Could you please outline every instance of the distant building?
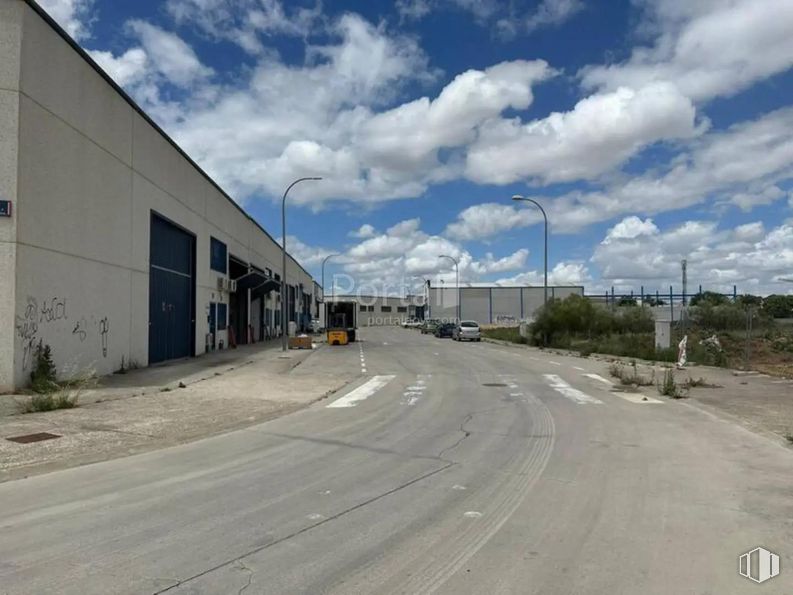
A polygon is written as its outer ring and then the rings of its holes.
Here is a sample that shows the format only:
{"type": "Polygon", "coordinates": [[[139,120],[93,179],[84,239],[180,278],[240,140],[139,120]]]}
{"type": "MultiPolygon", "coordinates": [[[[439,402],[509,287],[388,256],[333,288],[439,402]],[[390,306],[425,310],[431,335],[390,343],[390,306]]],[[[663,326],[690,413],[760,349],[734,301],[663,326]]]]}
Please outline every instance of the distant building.
{"type": "Polygon", "coordinates": [[[416,318],[423,319],[424,313],[424,300],[422,296],[409,295],[405,297],[379,296],[338,295],[333,298],[328,297],[328,301],[337,300],[352,300],[358,304],[358,328],[373,326],[388,326],[399,325],[407,320],[416,318]]]}
{"type": "MultiPolygon", "coordinates": [[[[465,285],[460,287],[460,319],[465,320],[472,320],[484,325],[516,324],[522,320],[533,318],[535,311],[544,304],[544,286],[465,285]]],[[[448,284],[441,287],[429,287],[429,301],[426,311],[428,317],[453,320],[457,318],[457,287],[448,284]]],[[[584,295],[584,286],[548,286],[548,298],[564,298],[573,294],[584,295]]]]}

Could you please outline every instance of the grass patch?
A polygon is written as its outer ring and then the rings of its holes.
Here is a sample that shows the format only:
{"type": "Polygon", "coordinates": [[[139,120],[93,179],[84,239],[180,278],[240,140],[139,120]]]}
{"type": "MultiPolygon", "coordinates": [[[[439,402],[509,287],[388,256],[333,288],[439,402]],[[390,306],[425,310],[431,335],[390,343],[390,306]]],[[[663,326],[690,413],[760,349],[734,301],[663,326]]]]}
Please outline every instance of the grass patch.
{"type": "Polygon", "coordinates": [[[19,404],[19,411],[22,413],[30,413],[51,411],[59,409],[70,409],[77,406],[78,396],[63,392],[52,394],[38,394],[19,404]]]}
{"type": "Polygon", "coordinates": [[[618,363],[612,363],[609,368],[609,374],[613,377],[619,380],[621,385],[626,386],[651,386],[655,384],[655,374],[653,370],[650,376],[646,376],[639,374],[636,363],[632,362],[631,366],[627,367],[618,363]]]}
{"type": "Polygon", "coordinates": [[[481,329],[481,332],[484,337],[521,344],[528,344],[529,342],[527,338],[520,335],[519,327],[495,327],[493,328],[485,328],[481,329]]]}
{"type": "Polygon", "coordinates": [[[721,386],[716,384],[710,383],[703,377],[695,378],[690,376],[684,381],[683,385],[686,389],[697,388],[721,388],[721,386]]]}
{"type": "Polygon", "coordinates": [[[96,374],[91,370],[83,370],[60,382],[48,381],[46,385],[40,383],[39,390],[46,389],[47,392],[35,394],[27,400],[18,403],[19,413],[30,413],[51,411],[61,409],[69,409],[77,407],[80,395],[85,390],[95,387],[97,383],[96,374]]]}

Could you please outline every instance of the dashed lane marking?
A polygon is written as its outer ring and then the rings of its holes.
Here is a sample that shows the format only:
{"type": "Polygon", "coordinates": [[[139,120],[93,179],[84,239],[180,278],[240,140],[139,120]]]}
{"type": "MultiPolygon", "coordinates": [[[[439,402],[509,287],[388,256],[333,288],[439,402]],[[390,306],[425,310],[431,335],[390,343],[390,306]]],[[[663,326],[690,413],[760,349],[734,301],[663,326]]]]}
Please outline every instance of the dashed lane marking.
{"type": "Polygon", "coordinates": [[[550,374],[544,374],[543,376],[552,388],[563,396],[579,404],[585,405],[588,404],[602,404],[602,401],[570,386],[569,384],[556,375],[550,374]]]}
{"type": "Polygon", "coordinates": [[[330,408],[343,408],[354,407],[360,402],[370,397],[390,382],[396,376],[392,375],[379,375],[373,377],[363,384],[325,407],[330,408]]]}
{"type": "Polygon", "coordinates": [[[609,380],[597,374],[593,373],[586,373],[582,375],[595,380],[596,380],[610,386],[613,386],[613,383],[609,380]]]}
{"type": "Polygon", "coordinates": [[[561,363],[552,360],[548,360],[547,363],[557,366],[561,366],[561,363]]]}

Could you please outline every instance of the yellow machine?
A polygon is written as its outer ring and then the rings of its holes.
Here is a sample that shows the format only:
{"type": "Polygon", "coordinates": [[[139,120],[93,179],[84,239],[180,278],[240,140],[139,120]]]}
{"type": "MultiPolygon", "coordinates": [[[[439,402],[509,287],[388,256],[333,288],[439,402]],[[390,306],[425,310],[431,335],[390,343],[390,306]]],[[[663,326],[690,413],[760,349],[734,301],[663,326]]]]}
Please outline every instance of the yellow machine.
{"type": "Polygon", "coordinates": [[[343,330],[329,330],[327,334],[327,343],[330,345],[348,345],[348,336],[347,331],[343,330]]]}

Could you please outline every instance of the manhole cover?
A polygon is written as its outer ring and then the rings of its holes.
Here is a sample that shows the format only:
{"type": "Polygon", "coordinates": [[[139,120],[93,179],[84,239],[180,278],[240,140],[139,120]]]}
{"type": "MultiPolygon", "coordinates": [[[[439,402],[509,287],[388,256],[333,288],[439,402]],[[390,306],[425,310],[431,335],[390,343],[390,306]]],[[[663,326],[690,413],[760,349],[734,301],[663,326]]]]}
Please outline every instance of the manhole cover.
{"type": "Polygon", "coordinates": [[[508,385],[504,383],[484,383],[483,386],[488,387],[505,387],[508,385]]]}
{"type": "Polygon", "coordinates": [[[8,441],[25,444],[59,438],[62,436],[45,432],[37,433],[7,438],[8,441]]]}

